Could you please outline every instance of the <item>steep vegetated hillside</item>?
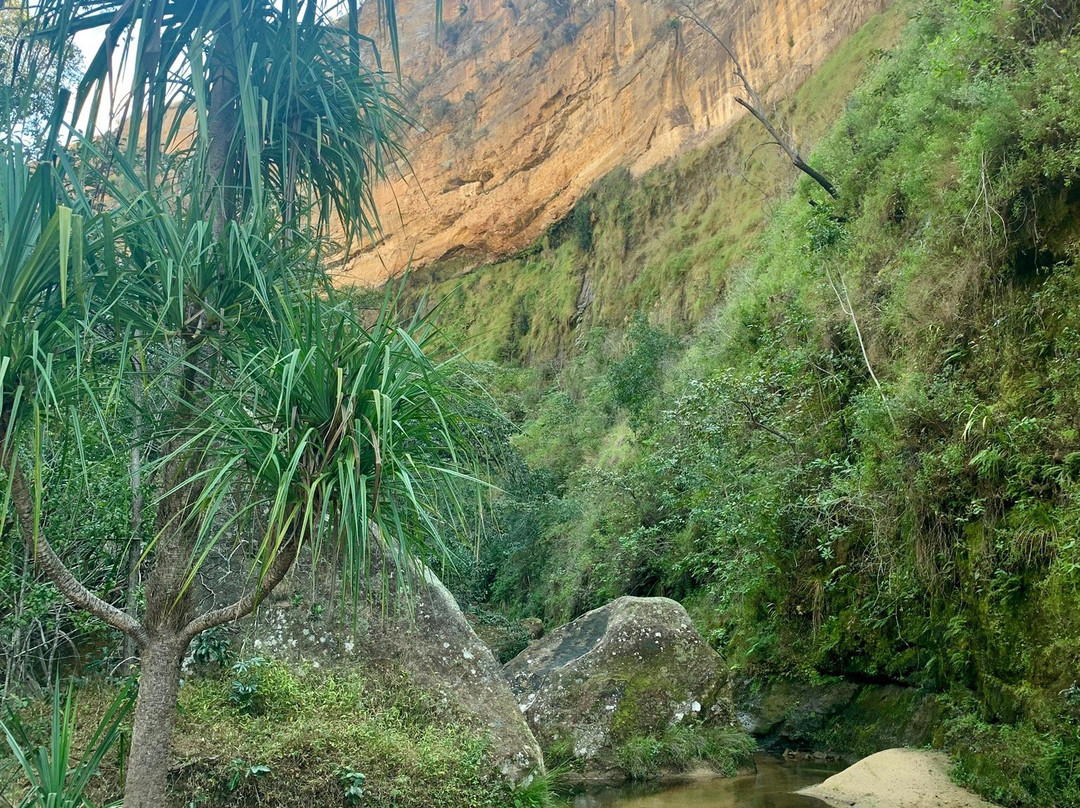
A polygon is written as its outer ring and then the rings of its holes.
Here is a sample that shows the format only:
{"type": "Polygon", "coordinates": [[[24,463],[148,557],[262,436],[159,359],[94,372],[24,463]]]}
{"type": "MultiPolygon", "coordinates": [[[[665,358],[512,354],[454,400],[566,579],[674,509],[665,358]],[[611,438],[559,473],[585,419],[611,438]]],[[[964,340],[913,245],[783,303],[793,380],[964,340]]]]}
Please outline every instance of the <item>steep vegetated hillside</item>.
{"type": "Polygon", "coordinates": [[[937,737],[958,758],[960,777],[1007,806],[1080,805],[1080,281],[1075,264],[1080,248],[1080,3],[1064,0],[920,0],[898,8],[908,21],[898,47],[878,51],[890,18],[879,18],[806,85],[787,114],[812,133],[830,123],[812,158],[841,190],[835,202],[806,180],[775,207],[757,187],[774,172],[752,161],[742,177],[736,169],[761,135],[745,124],[730,139],[634,180],[617,171],[594,188],[529,254],[461,277],[444,314],[450,331],[473,341],[495,362],[481,366],[521,430],[480,561],[461,587],[477,601],[559,623],[624,592],[682,598],[732,665],[757,672],[904,683],[940,694],[937,737]],[[867,72],[847,101],[841,72],[854,63],[867,72]]]}

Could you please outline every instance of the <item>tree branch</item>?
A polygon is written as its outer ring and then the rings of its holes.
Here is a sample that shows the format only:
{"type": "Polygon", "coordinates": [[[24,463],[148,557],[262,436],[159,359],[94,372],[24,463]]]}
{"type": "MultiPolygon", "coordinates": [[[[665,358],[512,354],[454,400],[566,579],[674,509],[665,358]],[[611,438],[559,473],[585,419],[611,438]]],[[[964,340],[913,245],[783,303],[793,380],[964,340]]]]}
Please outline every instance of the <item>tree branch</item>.
{"type": "Polygon", "coordinates": [[[798,448],[794,441],[787,435],[760,421],[757,417],[749,402],[743,400],[733,399],[733,402],[743,407],[747,414],[751,427],[763,430],[771,434],[785,442],[797,457],[799,454],[798,448]]]}
{"type": "Polygon", "coordinates": [[[839,269],[837,269],[837,277],[839,285],[834,280],[828,263],[825,263],[825,270],[829,283],[837,298],[842,310],[851,320],[855,330],[866,368],[882,399],[885,410],[894,429],[897,425],[884,390],[873,369],[859,323],[854,312],[854,307],[851,301],[846,284],[839,269]]]}
{"type": "Polygon", "coordinates": [[[795,167],[812,178],[834,199],[839,199],[839,194],[835,187],[826,177],[806,163],[798,151],[791,137],[777,129],[767,116],[764,105],[743,71],[740,63],[732,49],[698,13],[687,1],[679,4],[685,15],[719,44],[734,64],[734,74],[740,81],[750,101],[738,97],[734,100],[749,111],[765,128],[778,145],[787,155],[795,167]]]}
{"type": "Polygon", "coordinates": [[[289,539],[278,551],[269,567],[256,583],[255,588],[230,605],[214,610],[194,619],[185,626],[181,633],[185,643],[190,641],[205,630],[241,619],[251,613],[281,582],[296,560],[298,552],[298,542],[289,539]]]}
{"type": "Polygon", "coordinates": [[[149,640],[146,630],[135,618],[97,596],[76,578],[59,557],[39,529],[35,529],[35,511],[34,498],[22,467],[12,456],[4,465],[9,469],[12,491],[12,501],[26,544],[33,549],[35,562],[70,603],[89,612],[136,641],[140,647],[145,647],[149,640]]]}

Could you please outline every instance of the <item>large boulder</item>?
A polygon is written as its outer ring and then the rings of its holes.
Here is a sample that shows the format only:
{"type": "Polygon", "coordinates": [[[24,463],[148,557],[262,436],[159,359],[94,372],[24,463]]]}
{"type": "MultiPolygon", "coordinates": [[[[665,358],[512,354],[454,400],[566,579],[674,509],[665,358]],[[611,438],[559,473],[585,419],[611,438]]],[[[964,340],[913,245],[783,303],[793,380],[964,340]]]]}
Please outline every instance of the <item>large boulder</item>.
{"type": "Polygon", "coordinates": [[[669,728],[684,722],[704,726],[731,726],[735,724],[727,673],[720,657],[702,640],[681,604],[666,598],[622,597],[544,636],[504,666],[504,672],[531,728],[545,750],[560,749],[560,757],[571,757],[583,767],[583,776],[588,780],[618,779],[617,748],[637,737],[659,737],[669,728]]]}
{"type": "Polygon", "coordinates": [[[409,586],[401,586],[401,570],[376,558],[371,567],[368,591],[359,595],[358,608],[348,603],[342,609],[340,577],[324,565],[315,570],[302,563],[244,626],[245,645],[256,653],[306,663],[316,667],[359,668],[391,678],[403,676],[433,695],[454,719],[491,738],[491,756],[504,777],[514,785],[525,783],[544,769],[542,752],[526,723],[491,651],[477,636],[451,594],[432,571],[423,565],[414,566],[409,586]]]}
{"type": "Polygon", "coordinates": [[[369,657],[380,657],[385,664],[408,672],[413,679],[448,703],[476,729],[488,733],[492,739],[493,753],[503,775],[515,784],[529,781],[534,773],[542,772],[544,767],[541,749],[525,721],[498,664],[488,646],[480,640],[451,594],[430,569],[425,568],[411,601],[396,601],[397,608],[373,610],[363,641],[369,657]]]}

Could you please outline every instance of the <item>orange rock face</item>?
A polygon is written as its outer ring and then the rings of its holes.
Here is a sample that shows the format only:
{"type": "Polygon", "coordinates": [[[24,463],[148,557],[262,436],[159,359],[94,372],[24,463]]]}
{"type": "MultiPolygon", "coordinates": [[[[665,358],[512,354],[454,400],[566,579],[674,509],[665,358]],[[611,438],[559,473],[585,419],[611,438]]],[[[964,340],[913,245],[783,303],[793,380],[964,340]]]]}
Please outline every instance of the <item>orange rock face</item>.
{"type": "MultiPolygon", "coordinates": [[[[637,173],[710,138],[745,111],[734,102],[741,89],[731,63],[717,43],[679,12],[680,4],[658,0],[461,0],[460,5],[446,4],[438,42],[431,0],[398,0],[405,83],[416,87],[415,107],[420,126],[408,143],[410,167],[399,166],[398,178],[375,191],[385,238],[354,253],[344,268],[344,280],[371,284],[403,270],[410,260],[416,267],[459,252],[481,261],[519,250],[564,216],[595,181],[620,164],[637,173]]],[[[765,99],[782,97],[799,85],[849,33],[890,3],[886,0],[697,0],[693,8],[731,45],[749,79],[765,99]]]]}

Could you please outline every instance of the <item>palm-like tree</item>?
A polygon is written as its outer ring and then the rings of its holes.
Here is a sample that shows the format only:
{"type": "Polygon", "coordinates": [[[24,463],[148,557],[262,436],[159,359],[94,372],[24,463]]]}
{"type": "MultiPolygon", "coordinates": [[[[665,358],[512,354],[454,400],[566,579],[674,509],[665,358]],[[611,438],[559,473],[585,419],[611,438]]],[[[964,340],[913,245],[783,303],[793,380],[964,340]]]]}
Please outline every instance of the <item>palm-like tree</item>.
{"type": "MultiPolygon", "coordinates": [[[[96,121],[107,117],[129,164],[143,163],[147,184],[156,183],[162,157],[193,146],[205,145],[206,174],[218,184],[217,193],[208,198],[217,230],[267,188],[285,208],[286,214],[314,213],[322,226],[336,213],[349,234],[373,230],[376,223],[371,201],[372,183],[398,154],[396,137],[404,118],[394,98],[373,41],[360,32],[358,2],[304,0],[43,0],[37,19],[39,31],[57,41],[81,31],[99,29],[104,36],[76,90],[71,117],[96,121]],[[128,87],[115,87],[115,71],[122,62],[132,77],[128,87]]],[[[384,19],[394,21],[393,0],[379,0],[384,19]]]]}
{"type": "Polygon", "coordinates": [[[117,137],[98,139],[73,134],[79,152],[55,148],[63,183],[44,162],[28,182],[16,155],[8,200],[0,200],[3,225],[0,339],[4,353],[3,461],[20,527],[47,573],[68,598],[134,639],[140,648],[141,675],[124,795],[126,808],[150,808],[164,802],[181,660],[198,632],[247,615],[278,585],[302,547],[336,545],[356,580],[377,543],[407,571],[417,553],[443,553],[440,519],[470,458],[469,423],[449,381],[454,369],[427,358],[423,323],[395,327],[389,306],[366,328],[313,270],[328,222],[339,216],[349,237],[378,228],[370,197],[373,182],[398,155],[395,137],[404,120],[370,40],[360,34],[356,0],[329,9],[315,0],[43,0],[35,36],[51,38],[59,55],[73,32],[101,27],[105,37],[75,94],[74,113],[97,120],[116,54],[126,52],[134,66],[117,137]],[[74,578],[41,536],[36,444],[43,411],[59,419],[81,410],[64,405],[64,390],[92,399],[89,410],[100,414],[116,398],[135,346],[156,407],[144,414],[161,451],[151,465],[159,494],[146,565],[145,608],[138,615],[106,603],[74,578]],[[199,614],[191,592],[202,562],[216,545],[227,540],[252,547],[257,571],[250,590],[229,606],[199,614]],[[225,507],[239,490],[247,504],[238,514],[225,507]],[[94,375],[94,365],[110,361],[114,373],[94,375]],[[108,395],[94,395],[101,378],[109,379],[108,395]]]}

